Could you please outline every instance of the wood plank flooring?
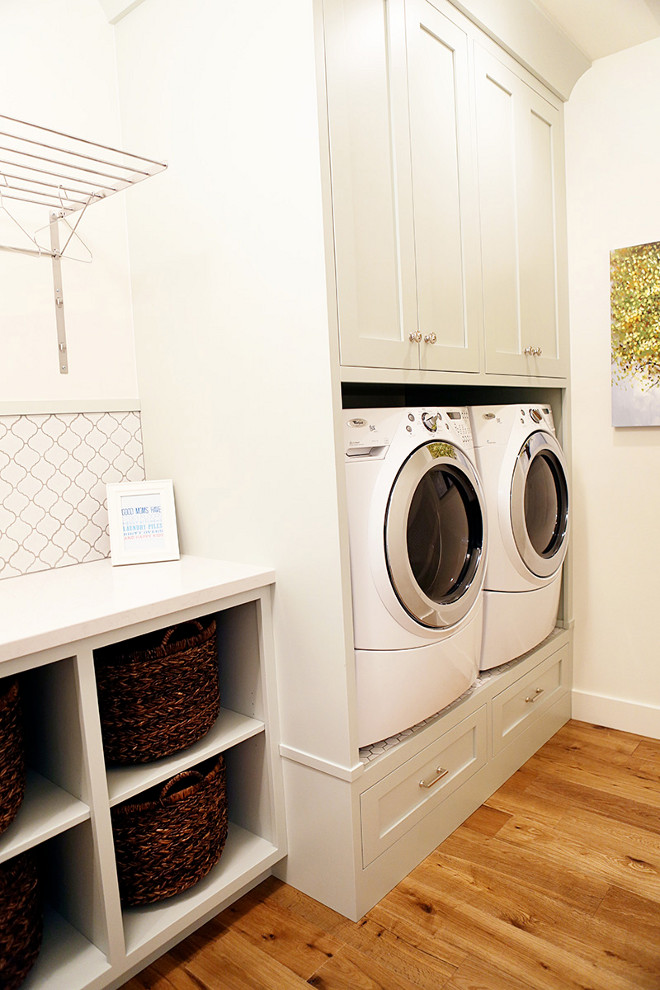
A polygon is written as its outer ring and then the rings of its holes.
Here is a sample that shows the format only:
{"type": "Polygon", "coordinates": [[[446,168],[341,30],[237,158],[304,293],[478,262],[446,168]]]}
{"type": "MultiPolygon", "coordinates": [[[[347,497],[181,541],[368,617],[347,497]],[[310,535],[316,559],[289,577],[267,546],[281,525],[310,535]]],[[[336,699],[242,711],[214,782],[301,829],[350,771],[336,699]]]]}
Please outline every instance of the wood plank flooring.
{"type": "Polygon", "coordinates": [[[290,990],[307,986],[325,990],[660,990],[660,741],[571,720],[458,829],[356,924],[271,877],[124,985],[124,990],[290,990]]]}

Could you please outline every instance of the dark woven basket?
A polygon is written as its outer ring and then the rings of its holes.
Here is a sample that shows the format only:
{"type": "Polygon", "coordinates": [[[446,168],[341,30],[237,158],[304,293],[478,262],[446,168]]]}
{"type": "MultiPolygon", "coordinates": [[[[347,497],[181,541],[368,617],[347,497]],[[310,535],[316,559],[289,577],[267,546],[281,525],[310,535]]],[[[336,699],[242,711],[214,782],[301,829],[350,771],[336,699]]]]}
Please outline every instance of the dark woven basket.
{"type": "Polygon", "coordinates": [[[106,763],[133,764],[154,760],[190,746],[209,730],[219,712],[218,662],[215,619],[183,623],[174,627],[95,651],[96,678],[106,763]]]}
{"type": "Polygon", "coordinates": [[[225,844],[228,828],[225,768],[223,758],[218,756],[195,769],[179,773],[160,788],[146,792],[139,803],[127,802],[112,809],[112,822],[121,901],[126,905],[153,903],[173,896],[187,889],[203,878],[219,859],[225,844]]]}
{"type": "Polygon", "coordinates": [[[33,852],[29,851],[0,864],[0,987],[4,990],[16,990],[21,984],[37,958],[41,946],[42,930],[42,908],[36,862],[33,852]]]}
{"type": "Polygon", "coordinates": [[[25,771],[22,720],[18,684],[17,679],[0,679],[0,834],[4,831],[12,822],[23,800],[25,784],[25,771]]]}

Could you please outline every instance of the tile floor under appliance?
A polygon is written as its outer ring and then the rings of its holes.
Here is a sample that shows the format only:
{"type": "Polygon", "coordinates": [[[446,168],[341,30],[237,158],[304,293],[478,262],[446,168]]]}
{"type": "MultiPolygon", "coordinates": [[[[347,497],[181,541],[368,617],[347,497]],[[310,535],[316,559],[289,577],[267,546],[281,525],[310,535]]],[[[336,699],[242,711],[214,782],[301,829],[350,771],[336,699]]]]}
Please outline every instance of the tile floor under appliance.
{"type": "Polygon", "coordinates": [[[463,824],[356,924],[271,877],[126,983],[122,990],[288,990],[305,987],[337,990],[660,990],[660,741],[571,720],[463,824]]]}

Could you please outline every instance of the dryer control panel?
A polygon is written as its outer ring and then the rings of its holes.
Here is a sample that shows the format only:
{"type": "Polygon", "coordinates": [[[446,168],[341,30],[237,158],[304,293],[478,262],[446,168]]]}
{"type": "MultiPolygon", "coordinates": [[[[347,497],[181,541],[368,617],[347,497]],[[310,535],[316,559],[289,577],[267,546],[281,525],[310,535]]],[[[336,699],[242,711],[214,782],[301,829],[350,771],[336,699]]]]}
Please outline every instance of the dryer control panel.
{"type": "Polygon", "coordinates": [[[544,431],[555,436],[555,430],[552,410],[549,405],[539,403],[526,405],[520,404],[509,404],[497,406],[473,406],[470,411],[475,447],[507,444],[513,435],[525,437],[535,431],[544,431]]]}
{"type": "Polygon", "coordinates": [[[555,432],[552,410],[549,406],[542,405],[534,406],[520,407],[520,420],[521,424],[531,423],[535,425],[539,425],[553,433],[555,432]]]}

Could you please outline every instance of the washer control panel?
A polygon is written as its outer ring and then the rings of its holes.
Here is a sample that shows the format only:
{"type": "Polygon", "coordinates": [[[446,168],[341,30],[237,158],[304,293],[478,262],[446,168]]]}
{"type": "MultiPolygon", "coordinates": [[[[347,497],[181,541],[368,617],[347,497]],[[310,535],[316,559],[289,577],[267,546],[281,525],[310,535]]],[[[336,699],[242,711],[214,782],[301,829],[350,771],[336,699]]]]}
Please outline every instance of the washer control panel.
{"type": "Polygon", "coordinates": [[[468,408],[458,407],[421,407],[398,409],[347,409],[344,414],[344,454],[351,459],[360,460],[368,458],[372,460],[385,458],[392,444],[404,443],[403,449],[409,444],[421,444],[432,441],[449,441],[472,450],[473,438],[468,408]]]}
{"type": "Polygon", "coordinates": [[[449,439],[453,438],[460,443],[472,446],[472,434],[469,416],[467,408],[460,407],[444,408],[431,407],[418,410],[413,410],[408,413],[409,424],[407,428],[408,432],[412,433],[421,426],[424,431],[439,439],[443,437],[449,439]]]}
{"type": "Polygon", "coordinates": [[[347,419],[345,425],[347,433],[345,451],[346,456],[364,456],[383,455],[387,449],[391,441],[390,435],[377,425],[360,416],[356,416],[347,419]]]}

